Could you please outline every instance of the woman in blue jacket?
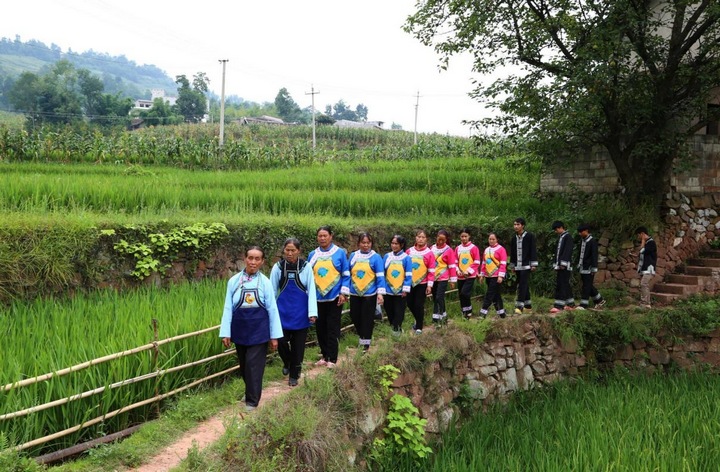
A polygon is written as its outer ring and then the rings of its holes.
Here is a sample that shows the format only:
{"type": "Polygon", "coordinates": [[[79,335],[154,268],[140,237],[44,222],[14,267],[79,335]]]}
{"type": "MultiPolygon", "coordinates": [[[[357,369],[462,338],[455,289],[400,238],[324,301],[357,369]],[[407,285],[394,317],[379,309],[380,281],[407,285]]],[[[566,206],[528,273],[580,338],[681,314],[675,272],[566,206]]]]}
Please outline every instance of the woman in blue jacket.
{"type": "Polygon", "coordinates": [[[298,385],[304,357],[305,345],[309,327],[314,324],[317,318],[316,289],[312,270],[305,260],[299,257],[301,250],[300,241],[295,238],[290,238],[285,241],[283,249],[283,258],[272,267],[270,279],[271,284],[276,293],[277,303],[283,331],[283,338],[279,340],[278,351],[284,365],[283,370],[283,375],[289,375],[289,386],[293,387],[298,385]]]}
{"type": "Polygon", "coordinates": [[[259,271],[265,260],[264,251],[257,246],[251,246],[245,253],[246,268],[229,279],[220,330],[220,336],[225,347],[229,348],[231,343],[235,343],[241,375],[245,383],[245,401],[247,410],[254,410],[258,405],[261,397],[262,383],[266,361],[268,343],[273,350],[277,349],[278,339],[282,338],[282,328],[273,289],[269,279],[259,271]]]}

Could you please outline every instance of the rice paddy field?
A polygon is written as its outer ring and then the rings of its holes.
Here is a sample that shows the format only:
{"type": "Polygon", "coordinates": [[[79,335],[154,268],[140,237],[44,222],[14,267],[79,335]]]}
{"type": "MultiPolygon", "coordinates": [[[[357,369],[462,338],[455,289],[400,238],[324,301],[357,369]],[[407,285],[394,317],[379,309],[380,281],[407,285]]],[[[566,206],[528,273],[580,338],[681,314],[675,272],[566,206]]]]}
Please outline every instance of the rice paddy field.
{"type": "MultiPolygon", "coordinates": [[[[335,224],[349,234],[380,227],[389,232],[415,228],[464,227],[511,231],[513,217],[525,216],[532,225],[578,217],[578,210],[560,198],[538,197],[541,165],[517,146],[441,136],[422,136],[418,145],[412,146],[412,133],[319,129],[317,151],[310,148],[307,128],[229,127],[227,148],[219,151],[212,127],[175,127],[120,134],[80,133],[75,130],[46,130],[33,134],[0,125],[0,298],[7,301],[0,309],[0,445],[17,446],[47,435],[64,431],[112,412],[118,413],[87,427],[25,449],[32,455],[52,451],[119,430],[158,415],[156,403],[123,412],[123,407],[174,389],[235,364],[230,356],[121,385],[117,383],[156,371],[163,371],[223,352],[216,330],[160,346],[20,388],[13,384],[160,340],[209,328],[219,324],[225,287],[225,280],[179,284],[165,289],[148,286],[124,292],[108,290],[23,298],[24,287],[34,287],[42,294],[49,279],[63,287],[70,286],[77,270],[77,261],[88,257],[102,230],[160,224],[170,227],[198,223],[223,223],[236,232],[235,242],[277,242],[277,236],[310,235],[320,224],[335,224]],[[68,398],[95,390],[97,394],[66,402],[68,398]],[[63,402],[43,410],[38,407],[49,401],[63,402]]],[[[628,215],[624,205],[609,203],[588,209],[596,220],[616,222],[628,215]]],[[[455,455],[480,446],[458,444],[455,455]]],[[[578,411],[566,414],[569,425],[578,411]]],[[[452,463],[437,470],[457,470],[452,463]]]]}
{"type": "Polygon", "coordinates": [[[244,171],[201,171],[158,166],[150,167],[115,165],[11,163],[0,163],[0,211],[10,214],[46,215],[78,215],[111,221],[116,215],[119,222],[130,216],[146,220],[178,217],[182,215],[204,215],[202,219],[228,222],[249,214],[273,217],[281,215],[313,215],[318,217],[349,218],[373,221],[393,217],[405,222],[419,223],[461,218],[478,221],[507,217],[523,211],[537,215],[548,213],[549,209],[531,195],[539,189],[539,168],[533,167],[533,172],[516,172],[504,161],[465,158],[425,159],[411,162],[391,161],[352,163],[315,164],[290,170],[244,171]],[[527,189],[521,194],[517,195],[517,188],[527,189]]]}
{"type": "MultiPolygon", "coordinates": [[[[224,357],[181,370],[110,388],[112,384],[220,354],[224,351],[216,328],[197,336],[160,345],[157,350],[150,349],[27,386],[11,388],[11,384],[145,345],[157,341],[219,325],[224,300],[225,280],[208,281],[202,283],[176,285],[166,290],[149,287],[127,292],[99,291],[63,300],[37,299],[31,302],[16,302],[0,311],[0,389],[0,436],[13,445],[19,445],[72,427],[161,393],[169,392],[198,379],[234,366],[236,362],[233,356],[224,357]],[[37,408],[43,403],[64,399],[103,387],[107,389],[92,396],[42,410],[37,408]],[[33,407],[38,409],[18,416],[12,414],[33,407]]],[[[105,420],[95,425],[28,449],[35,453],[69,446],[156,417],[158,405],[150,404],[105,420]]]]}
{"type": "Polygon", "coordinates": [[[387,471],[524,471],[704,471],[717,470],[720,463],[720,399],[717,394],[720,384],[720,376],[701,373],[643,376],[619,376],[604,382],[565,383],[515,395],[507,405],[496,405],[486,414],[479,413],[465,422],[459,430],[449,432],[443,437],[442,444],[428,461],[416,464],[407,458],[396,457],[375,469],[387,471]]]}

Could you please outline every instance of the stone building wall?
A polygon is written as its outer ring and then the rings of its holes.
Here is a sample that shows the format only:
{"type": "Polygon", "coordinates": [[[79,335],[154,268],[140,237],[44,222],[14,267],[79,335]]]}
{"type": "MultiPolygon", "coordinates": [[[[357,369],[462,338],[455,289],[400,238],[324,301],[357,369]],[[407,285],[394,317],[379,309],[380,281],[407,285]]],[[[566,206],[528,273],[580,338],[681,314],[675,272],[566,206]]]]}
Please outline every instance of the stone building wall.
{"type": "MultiPolygon", "coordinates": [[[[587,193],[610,193],[621,190],[620,183],[615,165],[610,159],[606,150],[598,147],[576,157],[574,161],[565,165],[546,169],[541,177],[540,190],[548,193],[565,192],[575,190],[587,193]]],[[[689,195],[702,195],[706,193],[720,193],[720,136],[714,135],[697,135],[692,137],[690,143],[691,151],[695,157],[692,167],[686,170],[678,170],[671,176],[671,187],[674,191],[689,195]]]]}
{"type": "MultiPolygon", "coordinates": [[[[527,321],[517,335],[501,339],[493,339],[483,344],[478,354],[468,354],[452,366],[442,366],[438,363],[429,364],[422,372],[405,372],[397,378],[392,387],[394,392],[409,397],[427,421],[426,431],[430,433],[440,433],[446,429],[460,411],[455,402],[462,395],[464,403],[470,401],[480,408],[485,408],[492,403],[506,398],[516,392],[549,384],[565,378],[575,377],[588,370],[589,360],[574,342],[564,344],[555,336],[547,333],[540,321],[527,321]]],[[[616,350],[614,358],[605,362],[606,366],[623,366],[632,371],[653,372],[675,367],[685,369],[710,367],[714,369],[720,368],[720,329],[702,337],[659,337],[656,343],[637,341],[616,350]]]]}

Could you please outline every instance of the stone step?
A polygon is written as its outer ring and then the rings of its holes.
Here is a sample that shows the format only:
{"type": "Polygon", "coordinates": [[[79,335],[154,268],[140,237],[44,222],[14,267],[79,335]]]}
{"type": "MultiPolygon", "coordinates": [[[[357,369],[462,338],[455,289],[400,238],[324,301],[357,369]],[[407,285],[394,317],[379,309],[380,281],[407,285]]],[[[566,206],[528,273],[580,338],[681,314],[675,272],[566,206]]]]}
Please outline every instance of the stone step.
{"type": "Polygon", "coordinates": [[[720,268],[720,259],[706,258],[694,258],[692,259],[688,259],[687,262],[688,265],[694,266],[711,267],[720,268]]]}
{"type": "Polygon", "coordinates": [[[713,276],[713,271],[712,267],[704,267],[691,265],[684,268],[684,272],[686,275],[705,276],[713,276]]]}
{"type": "Polygon", "coordinates": [[[678,294],[667,293],[651,292],[651,299],[652,299],[659,304],[669,304],[673,302],[678,299],[682,298],[682,295],[678,294]]]}
{"type": "Polygon", "coordinates": [[[665,282],[675,284],[698,285],[700,284],[700,276],[696,275],[675,274],[671,274],[667,276],[667,277],[665,282]]]}
{"type": "Polygon", "coordinates": [[[700,291],[700,287],[697,285],[692,285],[669,283],[657,283],[653,288],[653,292],[664,293],[677,294],[682,295],[686,295],[696,293],[700,291]]]}
{"type": "Polygon", "coordinates": [[[720,250],[716,249],[712,249],[704,252],[701,256],[702,257],[715,258],[720,258],[720,250]]]}

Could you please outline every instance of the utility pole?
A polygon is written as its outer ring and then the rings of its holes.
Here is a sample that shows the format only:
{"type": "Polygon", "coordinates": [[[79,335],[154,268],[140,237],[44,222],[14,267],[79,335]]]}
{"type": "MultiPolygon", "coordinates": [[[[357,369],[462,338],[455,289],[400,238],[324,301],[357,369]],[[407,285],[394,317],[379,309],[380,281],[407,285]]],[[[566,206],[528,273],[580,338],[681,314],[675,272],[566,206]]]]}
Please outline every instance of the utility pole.
{"type": "Polygon", "coordinates": [[[224,145],[224,125],[225,103],[225,76],[227,59],[222,59],[218,61],[222,64],[222,79],[221,92],[220,115],[220,121],[219,144],[220,148],[222,149],[224,145]]]}
{"type": "Polygon", "coordinates": [[[314,95],[319,93],[321,92],[314,90],[314,85],[311,84],[311,92],[309,93],[306,92],[305,95],[311,95],[311,99],[312,106],[311,104],[312,114],[312,135],[313,151],[316,147],[316,122],[315,118],[314,95]]]}
{"type": "Polygon", "coordinates": [[[420,96],[418,90],[416,97],[415,111],[414,130],[414,145],[417,145],[417,122],[418,116],[419,100],[420,96]]]}

